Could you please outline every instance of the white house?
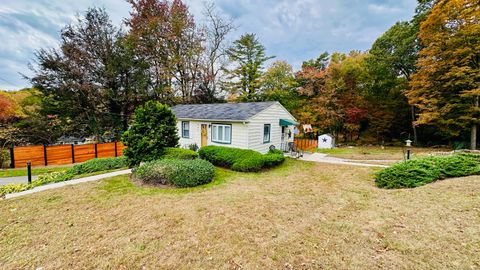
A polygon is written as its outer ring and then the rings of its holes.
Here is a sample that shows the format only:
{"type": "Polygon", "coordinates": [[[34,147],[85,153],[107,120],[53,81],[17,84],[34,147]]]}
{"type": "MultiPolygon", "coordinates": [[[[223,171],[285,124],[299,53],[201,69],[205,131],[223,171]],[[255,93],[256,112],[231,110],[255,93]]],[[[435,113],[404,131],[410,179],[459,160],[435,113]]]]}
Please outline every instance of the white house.
{"type": "Polygon", "coordinates": [[[172,109],[177,119],[177,126],[180,137],[180,146],[185,147],[192,144],[196,144],[200,147],[209,145],[213,145],[249,149],[255,150],[262,153],[266,153],[272,145],[277,149],[284,149],[289,142],[293,142],[294,136],[294,127],[298,124],[293,116],[278,102],[254,102],[250,103],[229,103],[178,105],[173,107],[172,109]]]}

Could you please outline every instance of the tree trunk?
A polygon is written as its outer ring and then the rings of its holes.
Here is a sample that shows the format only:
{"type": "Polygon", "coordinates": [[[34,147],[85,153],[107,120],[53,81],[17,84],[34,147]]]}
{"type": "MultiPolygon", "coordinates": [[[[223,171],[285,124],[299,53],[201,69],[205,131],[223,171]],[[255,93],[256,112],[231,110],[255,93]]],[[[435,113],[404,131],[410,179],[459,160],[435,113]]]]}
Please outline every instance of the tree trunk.
{"type": "MultiPolygon", "coordinates": [[[[472,125],[471,134],[471,150],[476,150],[477,140],[477,131],[478,125],[479,124],[475,123],[472,125]]],[[[476,96],[475,99],[475,107],[478,108],[479,106],[480,97],[478,96],[476,96]]]]}
{"type": "Polygon", "coordinates": [[[477,124],[473,124],[471,130],[471,147],[470,145],[471,150],[476,150],[477,134],[477,124]]]}
{"type": "Polygon", "coordinates": [[[415,108],[412,104],[411,109],[412,126],[413,134],[413,139],[414,145],[417,145],[418,142],[417,129],[414,123],[416,119],[415,116],[415,108]]]}

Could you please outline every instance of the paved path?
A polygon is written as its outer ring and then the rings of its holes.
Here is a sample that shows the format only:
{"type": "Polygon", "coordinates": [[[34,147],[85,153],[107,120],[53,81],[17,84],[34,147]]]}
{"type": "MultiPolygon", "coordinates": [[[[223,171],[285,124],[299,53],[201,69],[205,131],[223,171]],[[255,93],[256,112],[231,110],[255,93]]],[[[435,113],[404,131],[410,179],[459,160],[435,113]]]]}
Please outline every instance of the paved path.
{"type": "Polygon", "coordinates": [[[132,170],[128,169],[128,170],[117,171],[104,174],[97,175],[83,178],[75,179],[67,181],[56,183],[40,186],[36,187],[32,189],[17,193],[7,194],[5,197],[5,199],[15,198],[18,197],[46,190],[53,189],[70,185],[73,185],[88,182],[95,181],[120,175],[130,174],[132,170]]]}
{"type": "Polygon", "coordinates": [[[336,164],[345,165],[359,166],[368,167],[380,167],[385,168],[389,166],[377,164],[371,164],[365,163],[355,162],[351,160],[344,159],[332,157],[330,157],[326,154],[319,153],[315,153],[311,154],[305,153],[301,160],[317,162],[322,163],[336,164]]]}
{"type": "MultiPolygon", "coordinates": [[[[28,183],[28,177],[26,176],[20,176],[16,177],[8,177],[0,178],[0,186],[3,186],[9,184],[26,183],[28,183]]],[[[32,180],[34,180],[39,177],[37,176],[32,176],[32,180]]]]}

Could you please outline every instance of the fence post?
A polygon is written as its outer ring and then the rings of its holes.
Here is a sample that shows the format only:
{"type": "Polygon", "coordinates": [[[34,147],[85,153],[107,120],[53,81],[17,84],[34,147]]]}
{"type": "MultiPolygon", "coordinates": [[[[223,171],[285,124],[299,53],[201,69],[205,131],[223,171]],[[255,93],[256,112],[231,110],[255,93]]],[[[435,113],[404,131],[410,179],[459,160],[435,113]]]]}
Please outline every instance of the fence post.
{"type": "Polygon", "coordinates": [[[74,144],[71,144],[71,149],[72,163],[75,163],[75,155],[74,148],[74,144]]]}
{"type": "Polygon", "coordinates": [[[44,165],[47,166],[48,166],[47,151],[47,145],[45,144],[43,144],[44,156],[44,165]]]}
{"type": "Polygon", "coordinates": [[[15,168],[14,150],[14,146],[11,146],[9,150],[10,150],[10,168],[15,168]]]}
{"type": "Polygon", "coordinates": [[[28,179],[28,183],[31,184],[32,180],[31,165],[31,161],[28,161],[27,164],[27,171],[28,179]]]}
{"type": "Polygon", "coordinates": [[[115,152],[114,156],[117,157],[117,141],[115,141],[114,144],[114,150],[115,152]]]}
{"type": "Polygon", "coordinates": [[[97,144],[96,142],[94,146],[95,150],[95,158],[98,158],[98,152],[97,148],[97,144]]]}

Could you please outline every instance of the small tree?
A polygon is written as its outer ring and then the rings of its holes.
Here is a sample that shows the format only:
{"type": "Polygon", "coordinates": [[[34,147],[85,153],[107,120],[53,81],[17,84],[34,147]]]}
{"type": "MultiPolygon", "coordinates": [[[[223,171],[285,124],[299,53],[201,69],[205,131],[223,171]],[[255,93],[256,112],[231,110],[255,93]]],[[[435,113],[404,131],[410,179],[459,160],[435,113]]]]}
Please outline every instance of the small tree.
{"type": "Polygon", "coordinates": [[[179,138],[177,134],[176,123],[176,119],[173,113],[169,107],[158,102],[153,101],[149,101],[142,107],[137,108],[135,112],[135,119],[127,131],[123,135],[123,142],[128,148],[124,150],[124,154],[127,158],[130,166],[134,166],[143,161],[149,161],[157,159],[163,155],[165,147],[173,147],[177,146],[179,138]]]}

